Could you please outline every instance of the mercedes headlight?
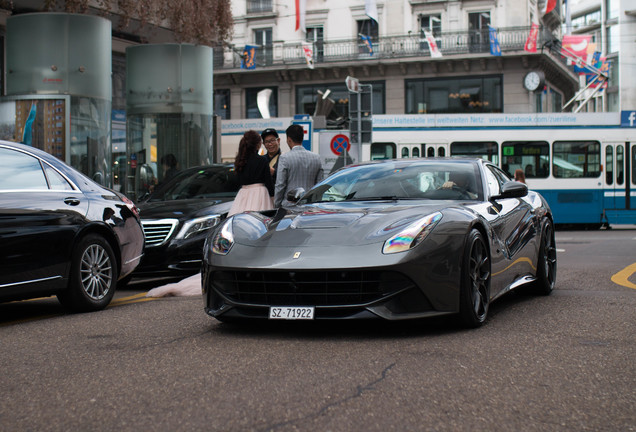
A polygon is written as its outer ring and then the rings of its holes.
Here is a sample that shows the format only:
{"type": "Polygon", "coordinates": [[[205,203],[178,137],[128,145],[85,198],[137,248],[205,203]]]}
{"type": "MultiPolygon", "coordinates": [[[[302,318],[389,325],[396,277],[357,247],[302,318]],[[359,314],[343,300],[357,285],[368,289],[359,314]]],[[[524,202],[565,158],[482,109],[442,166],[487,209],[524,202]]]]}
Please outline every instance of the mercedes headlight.
{"type": "Polygon", "coordinates": [[[420,244],[423,240],[439,221],[442,217],[441,213],[437,212],[424,217],[412,223],[395,235],[385,241],[382,251],[385,254],[397,253],[407,251],[420,244]]]}
{"type": "Polygon", "coordinates": [[[183,226],[175,238],[178,239],[187,239],[194,236],[200,235],[211,229],[217,225],[220,220],[220,216],[215,214],[216,215],[210,215],[190,220],[185,222],[183,226]]]}
{"type": "Polygon", "coordinates": [[[214,236],[212,243],[212,252],[219,255],[227,255],[231,248],[234,243],[232,228],[232,217],[224,222],[223,226],[217,232],[214,236]]]}

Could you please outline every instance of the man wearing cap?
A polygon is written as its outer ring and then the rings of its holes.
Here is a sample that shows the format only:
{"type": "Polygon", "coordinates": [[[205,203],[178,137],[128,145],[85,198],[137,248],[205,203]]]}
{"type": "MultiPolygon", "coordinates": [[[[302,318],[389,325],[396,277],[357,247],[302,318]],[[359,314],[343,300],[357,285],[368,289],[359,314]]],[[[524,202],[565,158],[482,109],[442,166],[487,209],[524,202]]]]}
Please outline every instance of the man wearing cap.
{"type": "Polygon", "coordinates": [[[323,174],[322,162],[320,156],[317,154],[305,149],[302,145],[304,134],[304,130],[302,126],[298,124],[293,124],[286,129],[286,138],[290,151],[283,154],[279,157],[279,166],[275,186],[274,207],[279,207],[292,204],[285,199],[288,191],[298,188],[303,188],[306,192],[310,189],[318,182],[322,180],[323,174]]]}
{"type": "Polygon", "coordinates": [[[278,164],[278,160],[281,153],[280,148],[280,139],[278,134],[276,130],[272,128],[267,128],[261,133],[261,137],[263,141],[265,147],[267,151],[267,157],[269,162],[270,172],[272,176],[274,185],[276,182],[278,164]]]}

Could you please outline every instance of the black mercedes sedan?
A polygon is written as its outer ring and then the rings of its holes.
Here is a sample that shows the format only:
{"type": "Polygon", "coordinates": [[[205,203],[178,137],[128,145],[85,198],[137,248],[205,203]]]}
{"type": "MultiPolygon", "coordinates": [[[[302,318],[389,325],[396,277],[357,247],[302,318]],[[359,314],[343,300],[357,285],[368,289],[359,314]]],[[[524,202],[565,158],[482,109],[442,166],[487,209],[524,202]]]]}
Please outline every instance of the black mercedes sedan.
{"type": "Polygon", "coordinates": [[[192,275],[199,272],[201,268],[204,241],[211,229],[224,220],[240,187],[232,164],[216,164],[186,169],[178,173],[164,184],[159,184],[154,192],[138,203],[146,240],[145,254],[140,265],[133,274],[134,277],[176,277],[192,275]]]}
{"type": "Polygon", "coordinates": [[[441,159],[432,158],[377,161],[347,166],[333,174],[302,195],[292,190],[288,196],[301,195],[296,205],[276,210],[242,213],[228,218],[217,227],[206,243],[203,272],[205,312],[221,321],[256,319],[376,319],[397,320],[456,314],[467,327],[478,327],[486,321],[490,303],[510,290],[523,287],[542,295],[548,295],[555,287],[557,262],[552,213],[542,195],[528,190],[525,184],[513,181],[497,166],[479,159],[441,159]]]}
{"type": "Polygon", "coordinates": [[[133,202],[121,194],[103,187],[48,153],[26,145],[0,141],[0,302],[55,295],[63,305],[73,311],[84,312],[103,309],[109,304],[114,295],[118,279],[124,278],[136,268],[143,254],[144,238],[137,209],[133,202]]]}

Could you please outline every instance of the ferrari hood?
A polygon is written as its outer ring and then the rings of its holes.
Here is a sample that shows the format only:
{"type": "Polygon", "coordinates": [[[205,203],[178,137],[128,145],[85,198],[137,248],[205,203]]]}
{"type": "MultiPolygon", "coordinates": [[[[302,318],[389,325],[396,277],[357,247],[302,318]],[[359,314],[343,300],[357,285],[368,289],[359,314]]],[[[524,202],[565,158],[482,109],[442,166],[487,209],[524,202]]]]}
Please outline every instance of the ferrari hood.
{"type": "Polygon", "coordinates": [[[403,205],[395,202],[384,201],[376,203],[357,202],[324,203],[278,210],[277,214],[245,213],[234,216],[231,223],[235,242],[240,244],[272,247],[331,246],[335,244],[352,246],[382,242],[417,220],[445,208],[440,202],[414,205],[407,202],[403,205]]]}

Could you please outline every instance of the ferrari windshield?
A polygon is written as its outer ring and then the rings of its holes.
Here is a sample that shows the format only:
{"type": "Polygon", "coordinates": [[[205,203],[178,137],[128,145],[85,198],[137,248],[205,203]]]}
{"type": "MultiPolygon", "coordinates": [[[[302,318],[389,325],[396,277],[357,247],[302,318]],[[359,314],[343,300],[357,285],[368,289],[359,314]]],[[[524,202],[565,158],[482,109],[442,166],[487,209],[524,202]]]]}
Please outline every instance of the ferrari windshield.
{"type": "Polygon", "coordinates": [[[150,196],[148,201],[167,201],[189,199],[202,199],[234,197],[240,188],[235,172],[231,166],[203,166],[205,167],[192,168],[179,173],[165,184],[160,184],[157,188],[150,196]]]}
{"type": "Polygon", "coordinates": [[[467,161],[433,161],[420,160],[416,161],[393,161],[351,166],[340,170],[316,185],[302,198],[299,204],[309,204],[319,202],[378,200],[427,199],[436,200],[467,200],[482,199],[482,187],[477,164],[467,161]]]}

